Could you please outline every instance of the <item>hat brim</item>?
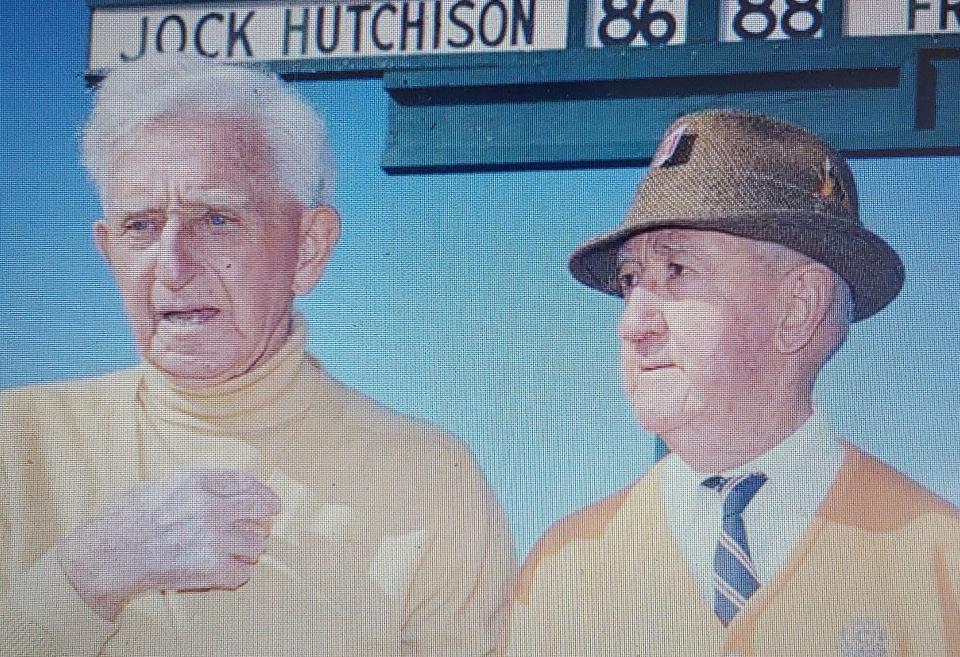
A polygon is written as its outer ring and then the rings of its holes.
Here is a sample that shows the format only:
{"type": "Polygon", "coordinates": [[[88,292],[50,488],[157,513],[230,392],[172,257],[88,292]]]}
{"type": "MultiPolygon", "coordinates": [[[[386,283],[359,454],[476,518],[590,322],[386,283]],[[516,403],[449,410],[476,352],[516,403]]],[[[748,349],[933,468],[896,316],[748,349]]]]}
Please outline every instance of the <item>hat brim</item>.
{"type": "Polygon", "coordinates": [[[838,224],[830,217],[809,212],[779,210],[774,212],[754,212],[716,218],[665,218],[661,220],[644,220],[644,224],[626,226],[588,240],[575,249],[569,260],[569,269],[578,280],[591,288],[616,296],[621,296],[616,280],[617,252],[626,241],[639,233],[668,228],[684,228],[722,232],[741,237],[780,244],[814,259],[830,268],[845,280],[851,288],[855,308],[853,321],[866,319],[885,307],[901,290],[905,277],[903,264],[897,253],[883,240],[868,230],[856,224],[838,224]]]}

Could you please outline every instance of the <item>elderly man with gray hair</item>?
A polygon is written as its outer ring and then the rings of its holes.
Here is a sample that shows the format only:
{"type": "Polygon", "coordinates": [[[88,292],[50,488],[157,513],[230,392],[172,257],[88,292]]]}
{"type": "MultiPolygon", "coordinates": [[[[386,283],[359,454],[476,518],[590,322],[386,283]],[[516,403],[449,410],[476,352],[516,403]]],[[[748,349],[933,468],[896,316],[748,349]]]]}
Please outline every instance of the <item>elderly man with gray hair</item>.
{"type": "Polygon", "coordinates": [[[482,655],[491,651],[504,614],[504,594],[514,570],[514,551],[499,506],[468,450],[459,441],[423,423],[397,415],[330,378],[306,348],[306,328],[292,302],[317,284],[339,235],[339,218],[332,202],[333,165],[321,118],[302,98],[273,75],[181,57],[165,57],[114,71],[103,81],[83,137],[86,165],[100,192],[104,216],[93,226],[95,241],[114,274],[143,364],[137,368],[85,380],[7,390],[0,399],[0,649],[3,655],[215,656],[482,655]]]}
{"type": "Polygon", "coordinates": [[[549,530],[528,558],[520,577],[508,640],[510,655],[621,656],[957,657],[960,653],[960,515],[956,508],[840,438],[811,401],[818,372],[845,340],[849,323],[869,318],[897,296],[905,276],[899,256],[860,222],[854,180],[843,156],[810,132],[776,119],[738,111],[713,110],[682,117],[668,129],[621,227],[582,244],[572,255],[569,267],[580,282],[625,300],[619,326],[623,387],[640,425],[659,436],[672,452],[629,487],[568,517],[549,530]]]}

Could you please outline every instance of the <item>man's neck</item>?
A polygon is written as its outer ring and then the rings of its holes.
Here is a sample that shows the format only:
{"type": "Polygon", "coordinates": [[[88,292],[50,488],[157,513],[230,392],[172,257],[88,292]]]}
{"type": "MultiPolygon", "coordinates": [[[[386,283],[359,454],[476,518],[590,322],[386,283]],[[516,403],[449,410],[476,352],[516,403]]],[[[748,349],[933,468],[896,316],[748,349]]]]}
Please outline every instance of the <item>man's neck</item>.
{"type": "Polygon", "coordinates": [[[812,414],[812,406],[808,397],[796,403],[778,407],[768,407],[757,413],[730,415],[731,422],[723,426],[699,427],[683,427],[660,436],[671,449],[694,470],[705,473],[717,473],[741,466],[752,461],[781,443],[795,433],[812,414]]]}

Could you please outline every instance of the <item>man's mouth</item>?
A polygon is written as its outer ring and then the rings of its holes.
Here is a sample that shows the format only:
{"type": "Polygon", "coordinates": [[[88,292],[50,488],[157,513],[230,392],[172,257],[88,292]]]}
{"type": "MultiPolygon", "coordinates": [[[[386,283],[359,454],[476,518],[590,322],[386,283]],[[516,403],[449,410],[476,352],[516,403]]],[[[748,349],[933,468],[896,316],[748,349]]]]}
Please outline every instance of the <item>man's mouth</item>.
{"type": "Polygon", "coordinates": [[[671,368],[675,366],[671,363],[650,363],[641,365],[640,370],[643,372],[649,372],[661,370],[671,368]]]}
{"type": "Polygon", "coordinates": [[[161,320],[167,322],[178,325],[200,325],[214,318],[220,311],[215,308],[204,307],[204,308],[165,311],[160,313],[161,320]]]}

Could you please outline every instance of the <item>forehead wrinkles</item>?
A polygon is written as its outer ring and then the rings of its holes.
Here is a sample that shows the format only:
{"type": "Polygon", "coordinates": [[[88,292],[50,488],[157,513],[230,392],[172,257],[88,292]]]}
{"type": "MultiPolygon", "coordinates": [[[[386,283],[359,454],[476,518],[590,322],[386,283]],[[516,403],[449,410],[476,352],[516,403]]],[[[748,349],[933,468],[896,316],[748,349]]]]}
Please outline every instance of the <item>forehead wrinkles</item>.
{"type": "Polygon", "coordinates": [[[270,148],[263,128],[251,117],[226,113],[199,112],[186,110],[173,115],[163,115],[145,124],[140,134],[140,138],[153,136],[166,144],[175,146],[174,150],[186,150],[193,144],[225,163],[231,163],[240,168],[247,168],[252,171],[261,171],[269,168],[270,148]]]}
{"type": "Polygon", "coordinates": [[[114,152],[111,178],[115,180],[129,177],[163,171],[173,171],[195,177],[200,181],[216,175],[258,179],[275,179],[270,150],[262,129],[250,119],[230,115],[192,114],[159,117],[148,123],[136,134],[118,144],[114,152]]]}
{"type": "Polygon", "coordinates": [[[617,256],[618,265],[627,262],[642,264],[654,258],[661,258],[672,253],[686,253],[692,255],[702,255],[702,249],[685,235],[676,230],[668,229],[643,233],[628,240],[619,250],[617,256]]]}
{"type": "Polygon", "coordinates": [[[737,277],[748,277],[762,273],[779,273],[772,267],[771,244],[716,231],[689,229],[664,229],[640,234],[632,238],[622,246],[617,255],[618,268],[627,264],[645,266],[649,263],[660,263],[671,257],[682,256],[687,259],[687,264],[696,264],[700,270],[737,277]]]}
{"type": "Polygon", "coordinates": [[[250,118],[227,115],[183,113],[156,119],[145,125],[138,135],[119,144],[114,154],[112,172],[103,196],[108,214],[158,208],[178,200],[234,206],[251,203],[268,191],[278,191],[280,187],[270,160],[270,152],[263,130],[250,118]]]}

